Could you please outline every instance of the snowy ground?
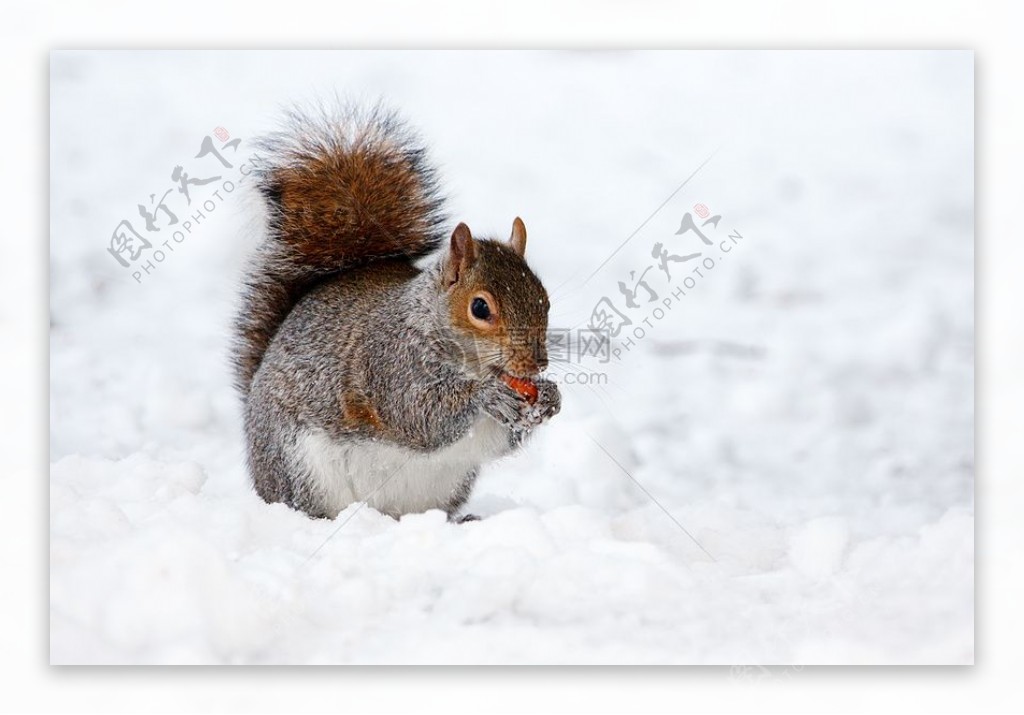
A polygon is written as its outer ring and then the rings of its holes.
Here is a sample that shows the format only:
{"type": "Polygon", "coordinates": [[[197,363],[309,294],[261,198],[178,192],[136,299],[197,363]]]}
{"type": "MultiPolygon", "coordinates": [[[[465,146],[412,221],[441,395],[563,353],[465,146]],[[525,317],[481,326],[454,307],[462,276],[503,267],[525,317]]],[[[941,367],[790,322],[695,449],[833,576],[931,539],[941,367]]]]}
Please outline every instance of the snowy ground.
{"type": "MultiPolygon", "coordinates": [[[[56,54],[51,63],[51,659],[55,662],[206,663],[968,663],[973,661],[973,63],[971,53],[692,53],[523,54],[252,53],[56,54]],[[429,136],[451,195],[453,214],[475,230],[506,233],[514,215],[523,215],[530,232],[529,258],[553,294],[553,328],[584,324],[602,296],[610,298],[644,333],[617,361],[583,366],[609,375],[605,385],[564,385],[564,410],[522,454],[487,469],[470,506],[484,520],[455,527],[436,511],[394,520],[354,506],[333,522],[317,521],[255,497],[243,468],[237,401],[229,385],[225,337],[242,260],[252,243],[242,191],[224,196],[140,285],[105,249],[121,218],[143,227],[136,206],[174,186],[169,174],[180,163],[194,177],[235,178],[249,140],[273,125],[280,104],[336,93],[368,98],[384,95],[429,136]],[[650,265],[655,241],[677,254],[702,249],[694,234],[674,235],[684,214],[699,202],[722,216],[703,279],[676,262],[671,285],[656,266],[646,276],[662,301],[689,275],[695,282],[658,321],[641,289],[637,311],[626,309],[616,284],[650,265]],[[220,125],[242,142],[229,170],[197,154],[201,140],[220,125]],[[591,274],[717,148],[714,157],[592,278],[591,274]],[[718,242],[736,230],[744,237],[727,255],[718,242]]],[[[184,196],[171,192],[167,204],[187,221],[184,196]]],[[[219,183],[194,188],[194,207],[209,197],[219,183]]]]}

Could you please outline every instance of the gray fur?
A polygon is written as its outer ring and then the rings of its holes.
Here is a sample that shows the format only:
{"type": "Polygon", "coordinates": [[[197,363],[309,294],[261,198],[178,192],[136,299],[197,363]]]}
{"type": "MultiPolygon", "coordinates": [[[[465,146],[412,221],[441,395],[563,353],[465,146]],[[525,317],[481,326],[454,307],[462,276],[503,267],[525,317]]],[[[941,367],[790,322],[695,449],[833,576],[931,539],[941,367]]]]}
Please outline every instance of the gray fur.
{"type": "Polygon", "coordinates": [[[560,397],[555,384],[538,379],[539,400],[529,406],[499,381],[467,362],[458,337],[449,324],[447,300],[439,263],[422,272],[403,260],[389,260],[341,274],[319,285],[300,299],[276,333],[255,375],[244,410],[251,470],[257,492],[267,501],[280,501],[315,516],[332,518],[351,501],[363,501],[394,517],[411,510],[441,508],[453,516],[466,502],[481,464],[517,448],[533,428],[559,411],[560,397]],[[383,426],[355,424],[346,418],[345,395],[362,395],[375,410],[383,426]],[[483,425],[499,429],[500,443],[480,445],[474,438],[483,425]],[[324,469],[331,469],[342,489],[324,486],[324,469]],[[388,490],[395,483],[410,487],[401,495],[388,490]],[[310,457],[310,434],[321,455],[310,457]],[[388,448],[409,456],[396,462],[388,448]],[[417,491],[416,500],[405,498],[408,491],[417,491]],[[455,466],[459,474],[444,473],[455,466]]]}
{"type": "Polygon", "coordinates": [[[513,223],[520,238],[510,243],[487,240],[473,242],[464,224],[455,231],[468,240],[462,261],[447,253],[422,272],[412,264],[442,246],[444,214],[434,168],[427,162],[425,146],[392,111],[343,107],[335,111],[289,112],[287,126],[261,144],[265,162],[255,180],[267,208],[267,235],[245,277],[235,329],[235,380],[243,399],[249,468],[257,491],[267,502],[284,502],[313,516],[333,518],[348,504],[361,500],[392,516],[438,507],[453,515],[464,505],[481,465],[516,448],[537,424],[557,413],[561,401],[555,384],[537,379],[538,399],[532,406],[502,381],[503,376],[530,377],[548,364],[544,341],[535,339],[547,326],[548,298],[541,283],[522,258],[526,237],[521,219],[513,223]],[[491,292],[501,315],[481,332],[468,328],[468,300],[477,289],[491,292]]]}

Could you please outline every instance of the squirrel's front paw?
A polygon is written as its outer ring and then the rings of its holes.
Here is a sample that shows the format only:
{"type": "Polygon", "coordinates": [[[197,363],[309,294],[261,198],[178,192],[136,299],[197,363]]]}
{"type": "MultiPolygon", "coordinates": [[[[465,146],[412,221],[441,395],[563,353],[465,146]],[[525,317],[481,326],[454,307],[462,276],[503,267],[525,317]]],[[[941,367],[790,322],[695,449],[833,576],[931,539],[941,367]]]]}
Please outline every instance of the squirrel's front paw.
{"type": "Polygon", "coordinates": [[[557,385],[550,380],[537,380],[537,407],[540,408],[544,415],[544,420],[556,416],[562,408],[562,394],[557,385]]]}
{"type": "Polygon", "coordinates": [[[549,380],[543,379],[539,379],[535,381],[538,392],[538,396],[533,408],[538,412],[541,421],[546,420],[556,415],[560,411],[561,401],[561,396],[557,384],[549,380]]]}
{"type": "Polygon", "coordinates": [[[517,445],[523,442],[533,429],[552,417],[560,411],[561,397],[557,385],[549,380],[538,379],[534,381],[537,390],[537,399],[532,403],[527,400],[521,399],[519,403],[519,419],[511,428],[511,439],[513,444],[517,445]]]}
{"type": "Polygon", "coordinates": [[[526,402],[517,393],[500,381],[496,381],[487,384],[484,389],[482,406],[485,412],[502,425],[510,429],[514,428],[522,419],[522,409],[526,402]]]}
{"type": "Polygon", "coordinates": [[[559,412],[561,401],[560,393],[556,384],[546,379],[538,379],[534,381],[537,390],[537,399],[531,402],[503,383],[497,382],[489,389],[485,406],[486,412],[511,431],[518,444],[531,430],[559,412]]]}

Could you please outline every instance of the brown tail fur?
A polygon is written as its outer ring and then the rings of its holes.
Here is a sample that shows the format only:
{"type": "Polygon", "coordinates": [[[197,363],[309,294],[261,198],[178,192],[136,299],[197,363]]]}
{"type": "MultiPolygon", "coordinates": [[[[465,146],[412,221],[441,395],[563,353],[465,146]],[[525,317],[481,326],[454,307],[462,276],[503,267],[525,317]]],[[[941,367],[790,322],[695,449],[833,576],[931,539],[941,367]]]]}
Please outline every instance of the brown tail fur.
{"type": "Polygon", "coordinates": [[[246,277],[241,309],[237,318],[234,356],[236,386],[245,397],[266,350],[291,308],[314,283],[325,277],[378,259],[406,256],[411,260],[433,251],[444,239],[439,227],[444,218],[433,167],[427,164],[425,148],[393,113],[379,107],[366,111],[350,109],[314,114],[290,111],[286,128],[260,142],[264,162],[257,175],[258,188],[269,208],[268,235],[246,277]]]}

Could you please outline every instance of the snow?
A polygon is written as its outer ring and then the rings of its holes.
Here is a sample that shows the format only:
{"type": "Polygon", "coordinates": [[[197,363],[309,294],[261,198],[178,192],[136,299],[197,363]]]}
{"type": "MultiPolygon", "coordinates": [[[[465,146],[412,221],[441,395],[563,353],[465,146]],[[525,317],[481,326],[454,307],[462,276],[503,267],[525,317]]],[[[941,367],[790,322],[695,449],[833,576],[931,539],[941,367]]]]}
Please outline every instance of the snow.
{"type": "MultiPolygon", "coordinates": [[[[54,663],[971,663],[974,657],[973,62],[971,52],[565,53],[58,53],[51,61],[51,315],[50,646],[54,663]],[[702,250],[696,236],[675,236],[683,214],[702,202],[723,219],[713,234],[716,265],[699,279],[689,263],[672,263],[672,286],[656,266],[647,276],[661,301],[688,275],[695,283],[658,320],[640,290],[644,338],[616,341],[622,360],[588,361],[583,369],[607,372],[607,384],[563,384],[563,411],[519,454],[487,468],[468,509],[484,519],[454,526],[439,511],[393,519],[354,504],[332,523],[261,502],[247,483],[236,398],[230,386],[226,338],[243,260],[254,243],[253,208],[242,190],[227,194],[140,284],[106,252],[112,228],[167,189],[178,163],[198,178],[219,169],[213,157],[194,159],[202,139],[220,125],[243,144],[273,126],[281,105],[336,94],[372,99],[382,94],[428,136],[451,196],[453,218],[504,236],[518,214],[529,228],[528,258],[552,293],[552,327],[581,326],[604,295],[626,311],[616,284],[650,265],[655,241],[674,252],[702,250]],[[654,210],[711,154],[711,160],[646,223],[654,210]],[[744,238],[723,254],[717,243],[735,230],[744,238]],[[589,275],[643,223],[643,227],[593,276],[589,275]]],[[[186,218],[184,198],[174,193],[169,202],[186,218]]]]}

